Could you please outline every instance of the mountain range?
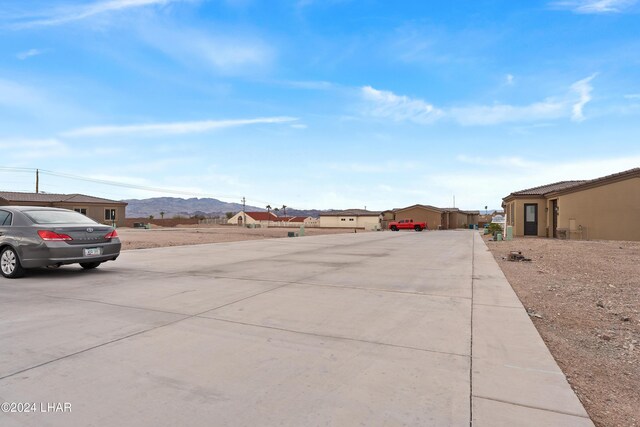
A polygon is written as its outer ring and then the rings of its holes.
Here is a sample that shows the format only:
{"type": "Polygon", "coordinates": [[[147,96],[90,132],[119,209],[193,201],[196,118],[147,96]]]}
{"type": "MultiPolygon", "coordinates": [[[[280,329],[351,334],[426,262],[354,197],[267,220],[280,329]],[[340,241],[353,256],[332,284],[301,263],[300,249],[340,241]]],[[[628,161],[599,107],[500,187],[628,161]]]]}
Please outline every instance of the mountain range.
{"type": "MultiPolygon", "coordinates": [[[[214,198],[189,198],[189,199],[170,197],[156,197],[158,198],[140,199],[130,199],[121,201],[128,203],[126,210],[126,217],[131,218],[145,218],[151,215],[157,218],[161,217],[160,213],[164,212],[164,218],[171,218],[175,216],[186,216],[223,217],[229,212],[236,213],[242,211],[242,204],[224,202],[214,198]]],[[[316,217],[323,211],[314,209],[308,210],[291,209],[287,207],[286,212],[287,216],[311,216],[316,217]]],[[[250,212],[265,212],[267,209],[254,206],[246,205],[245,211],[250,212]]],[[[284,215],[281,207],[277,215],[284,215]]]]}

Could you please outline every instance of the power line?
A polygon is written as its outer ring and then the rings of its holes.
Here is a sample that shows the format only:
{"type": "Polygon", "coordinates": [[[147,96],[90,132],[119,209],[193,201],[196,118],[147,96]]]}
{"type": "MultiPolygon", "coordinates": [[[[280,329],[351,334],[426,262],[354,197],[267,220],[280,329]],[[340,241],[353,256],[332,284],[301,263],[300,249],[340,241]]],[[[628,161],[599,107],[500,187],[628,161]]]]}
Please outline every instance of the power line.
{"type": "MultiPolygon", "coordinates": [[[[241,200],[245,198],[240,196],[219,195],[215,195],[208,193],[202,193],[192,192],[156,187],[140,185],[108,180],[85,177],[71,174],[63,173],[42,169],[19,167],[8,167],[0,166],[0,171],[6,171],[32,174],[38,171],[42,174],[68,179],[124,188],[134,189],[146,191],[196,197],[204,197],[220,199],[232,199],[241,200]]],[[[252,202],[263,204],[270,204],[268,202],[251,198],[252,202]]]]}

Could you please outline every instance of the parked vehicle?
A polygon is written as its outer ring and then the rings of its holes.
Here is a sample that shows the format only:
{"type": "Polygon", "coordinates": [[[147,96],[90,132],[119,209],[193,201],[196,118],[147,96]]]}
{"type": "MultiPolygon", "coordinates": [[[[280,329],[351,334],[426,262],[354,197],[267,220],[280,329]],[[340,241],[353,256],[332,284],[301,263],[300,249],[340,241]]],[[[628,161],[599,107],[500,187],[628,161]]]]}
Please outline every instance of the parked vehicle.
{"type": "Polygon", "coordinates": [[[0,206],[0,275],[9,278],[15,278],[23,276],[26,269],[49,266],[58,266],[77,263],[84,269],[92,269],[97,267],[103,262],[117,259],[120,253],[121,244],[116,231],[113,227],[101,224],[77,212],[64,209],[23,206],[0,206]]]}
{"type": "Polygon", "coordinates": [[[389,222],[389,229],[393,231],[397,231],[403,229],[412,229],[416,231],[422,231],[423,229],[427,229],[427,222],[415,222],[411,219],[404,219],[404,220],[389,222]]]}

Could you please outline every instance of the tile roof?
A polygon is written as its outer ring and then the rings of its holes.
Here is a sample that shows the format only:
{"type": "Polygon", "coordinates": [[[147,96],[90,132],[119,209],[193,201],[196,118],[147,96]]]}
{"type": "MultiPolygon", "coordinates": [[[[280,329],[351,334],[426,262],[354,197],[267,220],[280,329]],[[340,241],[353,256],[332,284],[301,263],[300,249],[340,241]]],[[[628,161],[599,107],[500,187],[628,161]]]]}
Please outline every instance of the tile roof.
{"type": "Polygon", "coordinates": [[[270,212],[245,212],[246,215],[257,221],[269,221],[267,220],[274,221],[279,220],[277,216],[274,214],[270,212]]]}
{"type": "Polygon", "coordinates": [[[519,191],[511,193],[510,195],[504,198],[515,196],[544,196],[551,193],[567,191],[571,192],[595,185],[605,184],[609,182],[621,179],[626,179],[630,177],[640,177],[640,168],[634,168],[629,170],[590,180],[585,180],[563,181],[519,191]]]}
{"type": "Polygon", "coordinates": [[[11,203],[16,202],[56,203],[64,202],[75,203],[109,204],[120,204],[125,205],[128,203],[79,194],[65,194],[43,193],[4,192],[0,192],[0,197],[11,203]]]}
{"type": "Polygon", "coordinates": [[[511,193],[511,195],[516,196],[527,196],[531,195],[536,196],[542,196],[548,193],[562,190],[582,184],[588,181],[584,180],[576,180],[572,181],[562,181],[546,185],[531,188],[511,193]]]}

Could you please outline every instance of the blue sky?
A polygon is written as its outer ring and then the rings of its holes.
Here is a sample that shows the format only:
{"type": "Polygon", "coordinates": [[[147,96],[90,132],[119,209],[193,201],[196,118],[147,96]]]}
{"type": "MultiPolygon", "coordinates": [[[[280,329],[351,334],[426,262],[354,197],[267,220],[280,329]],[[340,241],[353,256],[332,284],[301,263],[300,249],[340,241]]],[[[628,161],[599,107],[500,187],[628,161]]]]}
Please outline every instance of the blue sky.
{"type": "Polygon", "coordinates": [[[170,190],[174,193],[112,186],[48,174],[41,176],[41,191],[79,193],[118,199],[199,194],[234,202],[245,196],[250,204],[312,208],[353,208],[386,209],[419,203],[446,206],[474,209],[500,206],[501,198],[513,191],[561,180],[594,178],[640,166],[640,2],[633,0],[503,1],[420,1],[398,2],[363,0],[105,0],[99,1],[1,0],[0,13],[0,191],[33,191],[34,173],[7,168],[40,168],[54,172],[170,190]]]}

